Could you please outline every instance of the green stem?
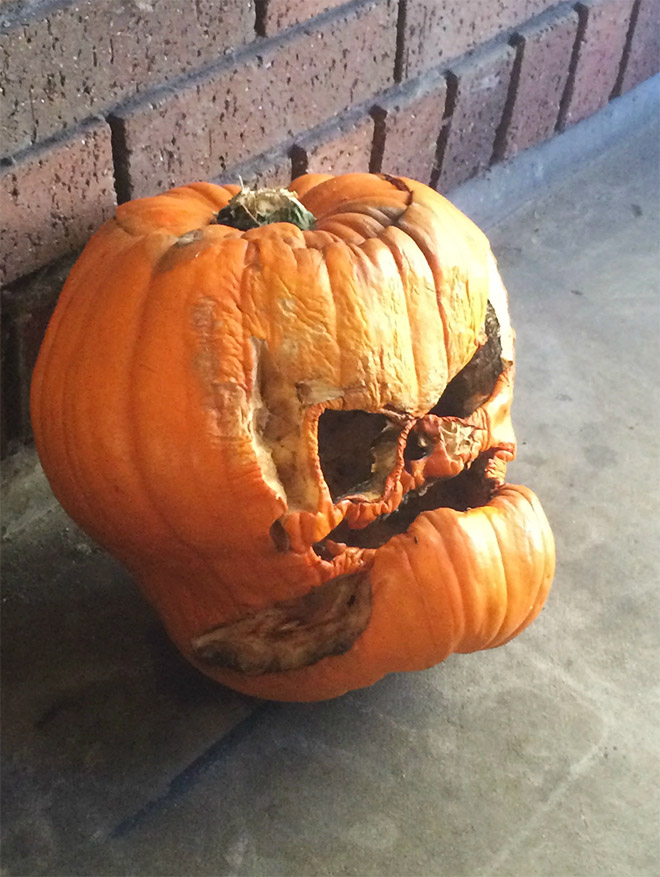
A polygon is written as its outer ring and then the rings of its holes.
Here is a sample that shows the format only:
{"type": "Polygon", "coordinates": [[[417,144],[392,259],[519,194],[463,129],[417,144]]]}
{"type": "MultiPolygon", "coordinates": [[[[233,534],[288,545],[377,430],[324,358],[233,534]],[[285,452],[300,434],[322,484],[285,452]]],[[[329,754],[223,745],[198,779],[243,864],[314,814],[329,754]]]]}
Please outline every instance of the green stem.
{"type": "Polygon", "coordinates": [[[293,193],[285,188],[267,188],[252,190],[242,188],[215,217],[215,222],[244,231],[277,222],[291,223],[303,231],[314,228],[315,218],[300,202],[293,193]]]}

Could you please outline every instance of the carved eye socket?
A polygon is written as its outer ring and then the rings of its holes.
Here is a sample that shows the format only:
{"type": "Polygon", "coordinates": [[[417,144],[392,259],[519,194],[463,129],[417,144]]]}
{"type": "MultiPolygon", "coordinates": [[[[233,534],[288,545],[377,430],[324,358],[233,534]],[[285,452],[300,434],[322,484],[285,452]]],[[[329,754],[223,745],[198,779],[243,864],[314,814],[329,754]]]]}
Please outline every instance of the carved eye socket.
{"type": "Polygon", "coordinates": [[[354,494],[362,494],[370,498],[379,496],[382,492],[385,479],[395,464],[397,443],[401,428],[393,424],[385,415],[357,410],[344,411],[326,410],[321,415],[318,426],[318,442],[319,458],[324,477],[334,501],[343,496],[354,494]]]}
{"type": "Polygon", "coordinates": [[[445,416],[466,417],[471,414],[492,395],[498,378],[503,370],[500,328],[494,308],[488,303],[485,322],[486,343],[479,348],[470,361],[450,382],[438,402],[429,413],[440,417],[445,416]]]}

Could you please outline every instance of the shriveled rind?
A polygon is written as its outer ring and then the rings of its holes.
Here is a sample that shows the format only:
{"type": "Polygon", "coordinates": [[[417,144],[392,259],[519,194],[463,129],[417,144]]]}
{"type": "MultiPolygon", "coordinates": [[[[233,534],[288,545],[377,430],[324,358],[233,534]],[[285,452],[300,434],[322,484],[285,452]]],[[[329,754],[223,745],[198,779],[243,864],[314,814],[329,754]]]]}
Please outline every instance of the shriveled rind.
{"type": "Polygon", "coordinates": [[[372,592],[372,614],[368,627],[345,655],[328,657],[304,669],[252,677],[227,671],[213,672],[199,664],[200,668],[222,682],[246,693],[275,700],[314,701],[338,696],[349,690],[370,685],[391,672],[422,670],[440,662],[455,652],[470,652],[502,645],[529,625],[538,614],[548,594],[554,571],[555,554],[551,530],[539,501],[529,488],[505,483],[486,506],[461,512],[446,508],[422,513],[405,534],[393,538],[377,551],[370,576],[372,592]]]}
{"type": "MultiPolygon", "coordinates": [[[[342,241],[306,244],[305,232],[281,223],[241,233],[211,221],[239,188],[200,183],[121,205],[112,219],[91,240],[66,283],[35,370],[32,407],[37,447],[57,497],[78,522],[130,565],[159,607],[179,599],[169,583],[177,574],[181,590],[197,594],[201,606],[217,605],[212,623],[269,600],[299,596],[332,574],[313,553],[286,559],[274,552],[268,535],[272,522],[295,509],[320,518],[311,529],[333,525],[330,500],[312,454],[312,425],[300,422],[300,431],[279,429],[296,423],[311,402],[376,410],[387,404],[421,414],[443,389],[449,374],[438,302],[451,287],[436,287],[428,261],[409,234],[393,228],[386,240],[369,240],[361,247],[342,241]],[[263,464],[268,453],[274,457],[275,475],[263,464]]],[[[315,182],[304,197],[319,210],[341,212],[341,203],[362,199],[361,207],[404,215],[413,197],[408,185],[368,174],[315,182]]],[[[474,299],[473,327],[485,308],[485,290],[468,278],[481,272],[490,254],[486,240],[461,256],[461,234],[449,224],[445,236],[456,240],[445,275],[467,258],[462,270],[474,299]]],[[[437,195],[433,209],[461,215],[437,195]]],[[[422,204],[424,228],[433,222],[431,212],[422,204]]],[[[448,224],[440,211],[435,222],[448,224]]]]}
{"type": "MultiPolygon", "coordinates": [[[[199,183],[118,207],[117,215],[93,237],[68,279],[48,331],[34,374],[32,408],[37,449],[57,497],[82,527],[128,565],[182,652],[195,661],[190,642],[205,632],[253,615],[276,603],[300,600],[332,578],[369,568],[375,604],[371,622],[344,656],[321,658],[306,669],[255,677],[249,689],[243,675],[218,670],[214,677],[268,698],[316,700],[371,683],[390,671],[430,666],[452,652],[498,645],[524,627],[543,602],[552,567],[549,532],[529,540],[542,515],[531,500],[523,511],[518,488],[511,499],[504,488],[487,508],[462,514],[446,509],[423,513],[408,530],[371,554],[353,546],[329,559],[313,549],[345,516],[352,526],[369,518],[351,499],[334,502],[322,475],[315,429],[322,409],[359,409],[415,419],[429,412],[449,380],[469,362],[480,343],[494,267],[487,239],[444,198],[413,181],[374,175],[351,175],[340,179],[319,175],[295,182],[301,201],[319,217],[313,231],[282,222],[241,232],[215,220],[240,187],[199,183]],[[492,567],[486,580],[471,551],[492,567]]],[[[493,469],[499,479],[514,450],[508,419],[511,386],[502,377],[501,412],[480,409],[493,469]]],[[[402,477],[391,491],[391,510],[411,486],[402,477]]]]}
{"type": "Polygon", "coordinates": [[[219,186],[209,183],[196,183],[175,188],[160,195],[138,199],[117,206],[116,217],[108,225],[116,223],[127,233],[137,236],[144,236],[156,231],[165,231],[177,236],[208,225],[216,213],[226,206],[239,189],[239,186],[219,186]]]}

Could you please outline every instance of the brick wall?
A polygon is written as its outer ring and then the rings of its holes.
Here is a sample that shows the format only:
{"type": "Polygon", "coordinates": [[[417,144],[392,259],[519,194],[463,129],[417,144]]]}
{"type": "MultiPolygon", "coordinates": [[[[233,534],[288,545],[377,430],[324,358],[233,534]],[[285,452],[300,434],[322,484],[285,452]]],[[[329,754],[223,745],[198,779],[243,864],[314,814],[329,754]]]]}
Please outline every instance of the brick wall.
{"type": "Polygon", "coordinates": [[[582,0],[576,3],[529,0],[200,0],[185,3],[173,0],[0,0],[0,86],[2,129],[0,179],[0,280],[2,284],[2,389],[3,455],[30,439],[27,395],[31,370],[47,321],[69,266],[91,233],[112,213],[116,203],[196,179],[283,184],[305,170],[339,173],[366,169],[411,175],[444,192],[591,114],[658,70],[658,0],[582,0]]]}

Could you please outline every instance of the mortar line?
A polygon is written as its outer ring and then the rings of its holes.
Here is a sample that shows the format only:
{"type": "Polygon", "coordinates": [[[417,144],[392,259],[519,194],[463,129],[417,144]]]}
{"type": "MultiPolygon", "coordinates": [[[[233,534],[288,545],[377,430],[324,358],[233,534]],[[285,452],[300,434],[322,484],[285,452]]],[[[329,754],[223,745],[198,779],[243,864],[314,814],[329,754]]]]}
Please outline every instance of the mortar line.
{"type": "Polygon", "coordinates": [[[555,132],[561,132],[567,126],[568,112],[575,89],[575,79],[583,46],[585,42],[589,17],[589,9],[583,2],[578,2],[573,7],[578,16],[578,24],[570,60],[567,78],[560,101],[558,115],[555,126],[555,132]]]}
{"type": "Polygon", "coordinates": [[[622,88],[632,49],[632,44],[637,26],[641,4],[641,0],[634,0],[628,25],[624,47],[620,61],[616,80],[610,96],[610,100],[621,95],[622,88]]]}
{"type": "Polygon", "coordinates": [[[407,6],[408,0],[399,0],[397,11],[396,38],[396,44],[393,76],[395,83],[401,83],[406,78],[405,73],[406,28],[407,22],[407,6]]]}

